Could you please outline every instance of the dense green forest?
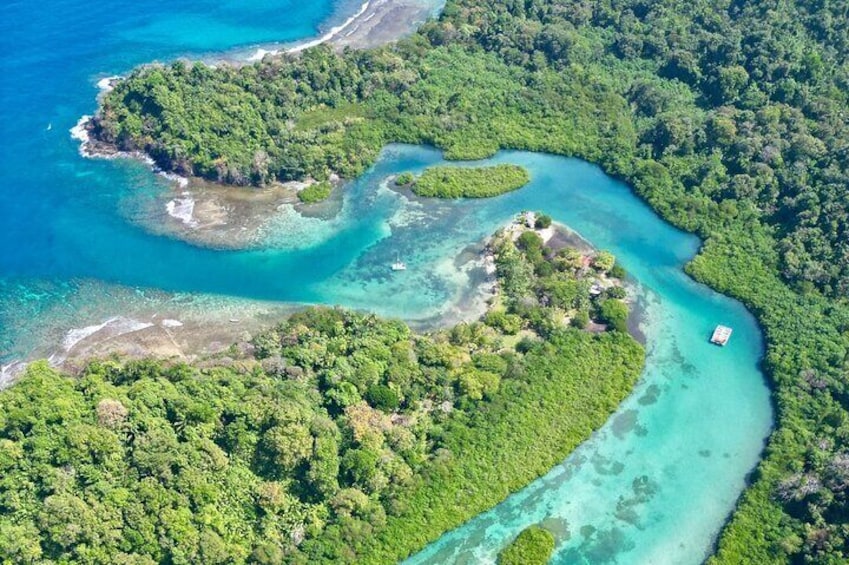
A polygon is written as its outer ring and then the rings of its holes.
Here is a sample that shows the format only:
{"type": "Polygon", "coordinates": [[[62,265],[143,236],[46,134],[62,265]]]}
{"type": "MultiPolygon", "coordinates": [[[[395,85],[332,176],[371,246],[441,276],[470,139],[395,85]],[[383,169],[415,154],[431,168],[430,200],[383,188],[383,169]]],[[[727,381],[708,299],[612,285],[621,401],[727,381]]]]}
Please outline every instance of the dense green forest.
{"type": "Polygon", "coordinates": [[[611,260],[586,268],[570,249],[549,250],[532,230],[516,238],[501,233],[495,241],[500,297],[484,322],[465,323],[430,335],[416,335],[403,323],[333,308],[309,308],[253,339],[253,351],[188,366],[154,361],[95,361],[77,377],[62,375],[42,364],[33,365],[19,383],[0,394],[0,563],[302,563],[392,563],[494,504],[550,469],[602,424],[632,388],[643,367],[643,349],[629,335],[614,328],[596,335],[564,323],[564,316],[599,316],[604,303],[620,301],[622,287],[612,283],[601,296],[590,297],[588,279],[607,278],[611,260]]]}
{"type": "Polygon", "coordinates": [[[497,196],[520,188],[530,182],[530,174],[522,167],[510,164],[502,164],[494,166],[473,168],[441,166],[429,167],[416,179],[410,179],[405,175],[400,175],[396,181],[409,180],[412,185],[412,190],[416,195],[424,197],[455,198],[485,198],[497,196]]]}
{"type": "Polygon", "coordinates": [[[714,563],[844,563],[849,557],[849,263],[849,5],[846,0],[574,0],[449,0],[440,19],[396,46],[337,54],[321,46],[293,58],[272,58],[248,67],[212,69],[184,64],[138,70],[105,98],[92,133],[105,142],[148,151],[162,167],[239,185],[305,177],[355,176],[373,161],[382,145],[391,141],[435,144],[450,158],[479,158],[505,147],[584,157],[627,182],[666,219],[701,236],[706,244],[688,269],[695,278],[744,301],[759,319],[768,341],[763,365],[775,390],[777,425],[748,489],[719,541],[714,563]]]}

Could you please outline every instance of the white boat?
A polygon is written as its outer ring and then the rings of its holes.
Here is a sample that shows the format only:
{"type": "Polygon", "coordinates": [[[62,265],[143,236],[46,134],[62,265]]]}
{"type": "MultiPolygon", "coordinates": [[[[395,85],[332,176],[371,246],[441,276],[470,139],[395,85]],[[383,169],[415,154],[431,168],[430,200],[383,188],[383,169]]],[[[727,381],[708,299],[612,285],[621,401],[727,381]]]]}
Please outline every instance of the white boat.
{"type": "Polygon", "coordinates": [[[392,265],[391,267],[393,271],[403,271],[407,269],[406,263],[400,260],[400,256],[396,256],[396,260],[392,265]]]}
{"type": "Polygon", "coordinates": [[[718,325],[714,331],[710,341],[716,345],[725,346],[728,342],[732,333],[732,328],[721,325],[718,325]]]}

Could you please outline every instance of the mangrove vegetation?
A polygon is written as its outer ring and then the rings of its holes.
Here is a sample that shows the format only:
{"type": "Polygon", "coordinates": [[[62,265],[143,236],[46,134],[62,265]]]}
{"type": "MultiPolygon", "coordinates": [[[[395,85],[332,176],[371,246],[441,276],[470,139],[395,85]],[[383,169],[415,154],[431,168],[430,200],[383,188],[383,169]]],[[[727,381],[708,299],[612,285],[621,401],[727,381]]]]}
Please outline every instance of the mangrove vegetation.
{"type": "Polygon", "coordinates": [[[814,1],[611,0],[562,2],[553,0],[449,0],[439,20],[427,24],[410,39],[376,50],[335,52],[322,45],[294,57],[267,58],[253,65],[215,68],[183,63],[139,69],[107,95],[92,127],[95,137],[124,149],[146,150],[162,168],[242,185],[310,177],[324,181],[334,172],[348,178],[361,174],[387,142],[432,143],[454,159],[479,159],[507,147],[586,158],[627,183],[667,220],[700,236],[706,243],[687,271],[713,288],[744,301],[760,322],[767,340],[763,366],[775,391],[776,427],[747,491],[722,534],[712,563],[844,563],[849,557],[849,205],[849,31],[846,0],[814,1]]]}
{"type": "Polygon", "coordinates": [[[530,176],[527,170],[517,165],[504,164],[494,166],[470,168],[466,167],[436,166],[427,168],[420,177],[412,181],[412,190],[417,196],[426,197],[449,198],[484,198],[497,196],[520,188],[530,182],[530,176]]]}
{"type": "Polygon", "coordinates": [[[548,565],[555,546],[554,536],[547,530],[539,526],[530,526],[521,532],[515,540],[499,554],[498,565],[548,565]]]}

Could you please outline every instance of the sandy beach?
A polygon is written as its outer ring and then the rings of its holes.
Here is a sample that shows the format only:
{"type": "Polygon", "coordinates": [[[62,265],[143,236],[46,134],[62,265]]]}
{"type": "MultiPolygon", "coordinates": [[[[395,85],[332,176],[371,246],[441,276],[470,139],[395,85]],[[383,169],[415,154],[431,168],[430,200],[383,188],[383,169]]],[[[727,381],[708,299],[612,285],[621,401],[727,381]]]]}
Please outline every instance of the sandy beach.
{"type": "Polygon", "coordinates": [[[259,48],[249,57],[247,61],[257,61],[268,55],[274,56],[283,53],[296,53],[327,42],[339,50],[347,47],[362,49],[380,46],[401,39],[410,35],[427,20],[437,15],[444,5],[444,0],[368,0],[362,4],[358,11],[341,24],[335,26],[319,37],[289,47],[259,48]]]}
{"type": "Polygon", "coordinates": [[[439,12],[444,4],[443,0],[371,0],[366,9],[346,26],[327,40],[338,48],[350,47],[359,49],[373,47],[392,42],[411,34],[427,20],[439,12]]]}

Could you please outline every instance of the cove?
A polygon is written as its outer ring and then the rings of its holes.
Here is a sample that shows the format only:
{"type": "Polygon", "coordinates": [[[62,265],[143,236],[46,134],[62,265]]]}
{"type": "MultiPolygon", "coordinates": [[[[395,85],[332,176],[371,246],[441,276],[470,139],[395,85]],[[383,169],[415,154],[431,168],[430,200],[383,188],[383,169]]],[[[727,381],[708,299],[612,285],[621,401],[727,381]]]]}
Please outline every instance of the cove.
{"type": "MultiPolygon", "coordinates": [[[[100,214],[90,216],[85,228],[86,240],[94,233],[97,246],[85,248],[80,227],[69,218],[54,244],[77,254],[73,260],[52,262],[41,275],[71,280],[91,279],[119,285],[290,302],[339,304],[417,322],[445,314],[445,307],[462,303],[478,275],[462,270],[455,258],[523,210],[541,210],[576,230],[596,246],[613,251],[639,285],[648,363],[639,385],[608,423],[561,465],[494,509],[447,534],[408,563],[473,563],[493,561],[498,551],[526,526],[540,521],[555,531],[559,543],[554,563],[701,563],[745,484],[745,476],[755,466],[772,421],[769,393],[758,367],[763,345],[756,323],[741,305],[690,280],[681,266],[698,251],[699,240],[666,224],[625,186],[585,161],[509,150],[475,165],[512,162],[529,169],[533,181],[523,189],[494,199],[458,201],[420,200],[399,194],[388,186],[392,175],[444,163],[438,150],[400,145],[387,147],[374,167],[344,190],[341,210],[327,220],[288,215],[265,249],[250,251],[216,251],[153,235],[132,224],[104,213],[113,192],[84,198],[100,198],[100,214]],[[708,336],[718,322],[736,329],[726,349],[709,345],[708,336]],[[388,267],[399,254],[408,263],[408,271],[393,274],[388,267]]],[[[127,190],[165,188],[139,164],[131,161],[92,162],[88,166],[126,177],[127,190]]]]}
{"type": "Polygon", "coordinates": [[[690,280],[680,268],[698,249],[698,240],[667,225],[623,185],[604,175],[598,168],[578,160],[506,151],[489,161],[525,165],[534,178],[527,188],[492,200],[451,202],[410,200],[386,187],[388,175],[441,163],[439,152],[421,147],[391,146],[368,173],[345,189],[342,211],[326,221],[285,213],[263,249],[243,252],[209,250],[149,233],[137,224],[135,202],[169,188],[139,162],[83,160],[67,133],[81,115],[94,111],[94,84],[102,77],[154,59],[170,59],[187,53],[216,52],[317,35],[321,22],[343,20],[360,2],[253,0],[249,2],[129,2],[110,0],[97,6],[70,0],[10,4],[1,23],[0,102],[8,112],[1,125],[8,149],[0,156],[0,209],[5,225],[0,232],[0,364],[32,354],[38,341],[55,343],[66,330],[133,309],[137,303],[163,292],[220,299],[242,297],[272,301],[339,304],[425,324],[466,300],[478,274],[460,269],[455,258],[523,209],[542,210],[581,233],[596,246],[613,251],[640,285],[648,354],[645,373],[634,392],[604,428],[561,465],[493,510],[469,522],[410,559],[411,563],[487,562],[526,525],[542,521],[558,534],[557,563],[700,563],[744,486],[745,476],[755,465],[772,421],[769,394],[758,368],[763,339],[752,317],[739,305],[690,280]],[[722,350],[706,341],[717,322],[735,327],[731,344],[722,350]],[[408,264],[407,272],[392,274],[387,267],[400,254],[408,264]]]}
{"type": "MultiPolygon", "coordinates": [[[[558,544],[553,563],[701,563],[745,485],[745,477],[756,463],[772,422],[771,403],[759,366],[763,339],[753,317],[740,305],[691,280],[682,272],[682,265],[697,252],[699,240],[666,224],[624,185],[606,176],[596,167],[578,160],[520,152],[503,152],[485,163],[516,163],[529,169],[533,181],[520,191],[486,201],[436,202],[405,204],[393,214],[391,234],[361,255],[345,277],[350,281],[371,281],[345,293],[333,277],[323,288],[348,304],[368,307],[372,296],[383,295],[382,305],[371,303],[370,308],[401,316],[397,304],[413,305],[418,292],[430,287],[427,272],[439,272],[439,257],[449,257],[464,245],[490,233],[521,209],[542,210],[578,231],[598,247],[611,250],[639,283],[645,318],[641,328],[647,341],[647,365],[638,387],[603,428],[558,467],[506,501],[445,536],[406,563],[493,563],[498,551],[528,525],[541,522],[556,533],[558,544]],[[370,278],[369,273],[385,271],[393,250],[401,250],[413,270],[406,285],[370,278]],[[708,337],[717,322],[736,328],[731,343],[724,349],[708,344],[708,337]],[[379,289],[394,288],[386,295],[379,289]]],[[[396,145],[387,149],[377,166],[353,189],[359,203],[369,200],[356,193],[370,183],[376,186],[389,174],[442,163],[436,151],[396,145]]]]}
{"type": "Polygon", "coordinates": [[[493,161],[522,164],[533,173],[530,186],[484,205],[470,213],[486,232],[501,210],[541,209],[580,232],[597,247],[611,250],[639,283],[646,316],[641,329],[646,336],[647,362],[640,383],[603,428],[560,465],[501,504],[451,532],[405,562],[409,565],[447,563],[494,563],[499,550],[530,524],[541,523],[553,531],[558,542],[552,564],[648,563],[692,564],[703,563],[744,486],[747,473],[754,467],[773,420],[768,390],[758,366],[764,344],[754,318],[738,303],[690,280],[681,268],[697,252],[699,241],[663,222],[624,185],[605,176],[597,167],[575,160],[536,154],[505,152],[493,161]],[[735,327],[731,343],[724,349],[708,344],[709,333],[718,322],[735,327]]]}

